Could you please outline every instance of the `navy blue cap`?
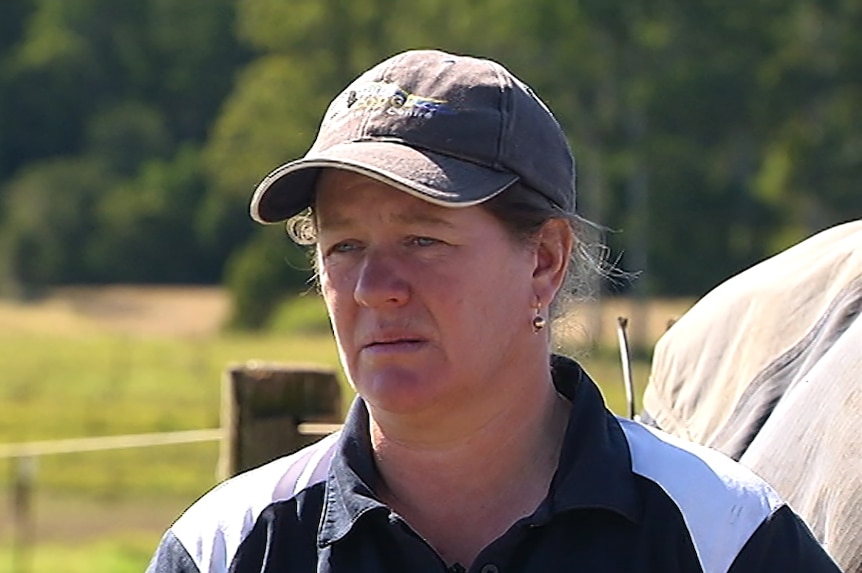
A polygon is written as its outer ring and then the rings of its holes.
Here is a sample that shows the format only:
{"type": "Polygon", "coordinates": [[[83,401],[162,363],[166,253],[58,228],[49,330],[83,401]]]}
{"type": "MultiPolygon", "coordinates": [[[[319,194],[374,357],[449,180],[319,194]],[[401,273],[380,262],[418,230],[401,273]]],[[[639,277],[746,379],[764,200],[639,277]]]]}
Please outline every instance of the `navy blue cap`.
{"type": "Polygon", "coordinates": [[[372,177],[432,203],[448,207],[469,206],[486,201],[519,180],[568,213],[575,212],[575,168],[572,153],[562,129],[546,105],[527,86],[499,64],[493,61],[429,50],[415,50],[395,55],[362,74],[330,103],[314,143],[305,156],[276,168],[256,187],[251,204],[251,216],[261,223],[275,223],[289,218],[311,206],[315,183],[321,168],[340,168],[372,177]]]}

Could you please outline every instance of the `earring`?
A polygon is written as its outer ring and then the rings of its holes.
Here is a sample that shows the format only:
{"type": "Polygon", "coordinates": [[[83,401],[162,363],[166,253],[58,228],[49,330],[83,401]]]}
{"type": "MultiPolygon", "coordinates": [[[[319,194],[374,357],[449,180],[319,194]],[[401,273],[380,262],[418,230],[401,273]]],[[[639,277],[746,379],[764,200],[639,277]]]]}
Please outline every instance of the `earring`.
{"type": "Polygon", "coordinates": [[[534,332],[538,333],[540,331],[546,326],[546,320],[540,313],[541,309],[541,305],[537,305],[535,309],[535,315],[531,322],[534,332]]]}

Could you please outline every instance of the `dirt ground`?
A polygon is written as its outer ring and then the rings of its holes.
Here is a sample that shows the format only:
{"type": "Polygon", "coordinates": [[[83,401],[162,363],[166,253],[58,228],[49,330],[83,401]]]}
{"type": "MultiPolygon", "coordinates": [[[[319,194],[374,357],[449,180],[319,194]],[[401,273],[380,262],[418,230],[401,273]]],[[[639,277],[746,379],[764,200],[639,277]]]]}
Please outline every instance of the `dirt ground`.
{"type": "Polygon", "coordinates": [[[205,336],[217,333],[226,319],[229,311],[229,299],[224,290],[218,287],[174,287],[102,286],[98,287],[69,287],[56,289],[43,298],[24,303],[0,300],[0,329],[7,331],[42,331],[60,334],[98,330],[130,334],[164,336],[205,336]]]}

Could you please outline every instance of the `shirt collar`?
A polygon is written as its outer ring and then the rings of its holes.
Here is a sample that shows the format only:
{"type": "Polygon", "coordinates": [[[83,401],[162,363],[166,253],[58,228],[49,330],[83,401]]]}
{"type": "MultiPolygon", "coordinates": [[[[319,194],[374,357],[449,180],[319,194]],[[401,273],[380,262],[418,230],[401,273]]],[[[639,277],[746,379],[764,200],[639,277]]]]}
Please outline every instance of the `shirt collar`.
{"type": "Polygon", "coordinates": [[[628,444],[622,429],[615,416],[607,410],[599,388],[576,362],[568,358],[555,355],[552,359],[552,373],[556,390],[571,401],[572,407],[557,472],[552,482],[548,508],[541,508],[536,517],[541,519],[542,509],[548,509],[550,514],[573,509],[604,509],[614,511],[633,521],[637,521],[639,507],[628,444]]]}
{"type": "Polygon", "coordinates": [[[388,512],[388,508],[376,498],[374,491],[380,480],[373,455],[370,437],[368,413],[364,401],[358,396],[354,401],[346,418],[338,445],[330,466],[325,489],[325,505],[318,535],[318,545],[322,547],[335,542],[347,534],[355,523],[365,514],[374,510],[384,510],[388,512]]]}
{"type": "MultiPolygon", "coordinates": [[[[638,503],[627,442],[616,418],[606,409],[599,389],[578,364],[569,358],[553,355],[551,362],[553,378],[557,391],[573,403],[557,472],[552,482],[549,496],[532,517],[535,523],[547,522],[558,512],[580,509],[602,509],[616,512],[633,521],[637,521],[638,503]]],[[[374,491],[380,480],[373,456],[370,438],[368,414],[364,401],[357,397],[350,409],[327,477],[323,515],[318,533],[318,545],[323,547],[344,537],[358,520],[370,512],[379,511],[389,514],[389,509],[375,497],[374,491]]]]}

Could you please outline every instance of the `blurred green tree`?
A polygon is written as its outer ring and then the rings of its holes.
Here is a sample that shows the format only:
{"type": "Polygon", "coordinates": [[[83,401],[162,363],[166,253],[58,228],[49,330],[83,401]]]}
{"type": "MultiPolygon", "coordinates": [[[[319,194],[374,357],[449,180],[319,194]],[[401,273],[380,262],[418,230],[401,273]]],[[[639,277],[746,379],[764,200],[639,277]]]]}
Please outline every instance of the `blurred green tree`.
{"type": "Polygon", "coordinates": [[[312,266],[308,252],[292,243],[286,238],[284,230],[273,226],[260,231],[231,258],[226,271],[225,282],[232,296],[232,311],[227,326],[237,329],[259,329],[268,326],[278,305],[291,295],[314,289],[312,266]]]}
{"type": "Polygon", "coordinates": [[[84,257],[93,232],[96,206],[99,198],[115,183],[113,176],[98,159],[66,158],[31,164],[6,185],[4,211],[11,213],[2,229],[0,260],[4,260],[5,290],[17,290],[24,294],[35,292],[48,285],[92,280],[94,277],[84,257]]]}
{"type": "MultiPolygon", "coordinates": [[[[0,180],[15,177],[9,185],[0,186],[0,195],[15,193],[0,211],[0,228],[9,227],[4,253],[18,252],[17,259],[2,265],[21,284],[137,280],[145,282],[179,281],[204,282],[219,281],[226,253],[213,248],[199,236],[203,208],[198,208],[206,189],[198,152],[188,152],[203,142],[227,92],[233,87],[235,70],[249,57],[235,35],[235,0],[131,0],[119,3],[108,0],[33,0],[4,4],[3,11],[15,25],[0,57],[0,180]],[[25,166],[32,165],[39,173],[58,156],[71,163],[98,163],[105,176],[80,198],[89,207],[67,213],[67,226],[89,226],[96,246],[90,246],[55,270],[48,269],[59,260],[43,255],[54,250],[37,233],[21,235],[19,210],[33,208],[13,190],[34,177],[25,166]],[[39,273],[22,262],[26,250],[40,253],[39,273]],[[179,249],[172,246],[169,237],[178,240],[179,249]],[[143,240],[147,234],[164,240],[143,240]],[[132,251],[138,258],[137,265],[131,262],[132,251]],[[184,201],[196,204],[191,211],[184,201]]],[[[52,191],[44,189],[45,202],[52,191]]]]}
{"type": "MultiPolygon", "coordinates": [[[[583,214],[611,228],[609,240],[625,268],[644,274],[633,286],[644,294],[697,295],[743,268],[824,227],[862,215],[862,194],[855,188],[862,172],[862,138],[856,128],[862,119],[861,6],[856,0],[760,0],[736,4],[708,0],[694,3],[677,0],[478,0],[456,7],[439,0],[408,4],[387,0],[9,0],[0,5],[0,264],[6,276],[35,284],[97,280],[212,281],[221,276],[238,286],[237,267],[274,275],[258,279],[263,291],[283,280],[284,290],[302,288],[308,272],[285,277],[285,266],[252,263],[251,246],[291,248],[281,232],[258,229],[247,217],[248,199],[256,183],[272,167],[303,154],[310,145],[326,103],[359,72],[391,54],[409,48],[438,48],[497,59],[533,86],[554,111],[569,136],[578,162],[578,201],[583,214]],[[91,228],[83,249],[65,260],[55,231],[39,234],[30,218],[52,201],[57,192],[56,205],[75,203],[54,225],[75,237],[74,229],[91,228]],[[49,182],[59,183],[59,163],[77,181],[50,190],[49,182]],[[59,197],[59,189],[80,189],[81,198],[59,197]]],[[[254,290],[251,278],[241,289],[254,290]]]]}
{"type": "Polygon", "coordinates": [[[220,265],[210,257],[200,243],[195,228],[195,220],[205,193],[205,186],[201,175],[198,150],[191,146],[183,147],[171,160],[152,159],[144,165],[136,177],[118,183],[99,196],[94,215],[94,230],[86,250],[89,275],[99,282],[147,283],[151,282],[172,283],[199,282],[203,276],[214,282],[220,279],[220,265]]]}

